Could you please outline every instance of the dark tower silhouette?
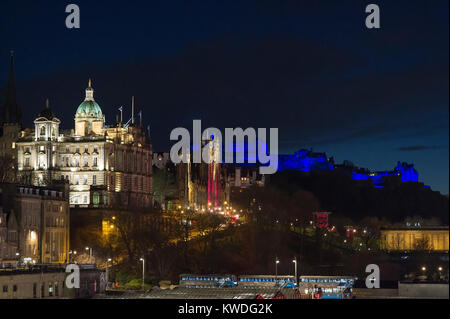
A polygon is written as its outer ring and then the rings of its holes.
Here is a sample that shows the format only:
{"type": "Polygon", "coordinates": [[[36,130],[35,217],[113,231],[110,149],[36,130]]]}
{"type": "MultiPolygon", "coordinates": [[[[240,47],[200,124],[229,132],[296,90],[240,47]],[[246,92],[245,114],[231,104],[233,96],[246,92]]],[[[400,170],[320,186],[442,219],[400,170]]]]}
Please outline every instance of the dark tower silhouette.
{"type": "Polygon", "coordinates": [[[1,124],[18,124],[21,126],[22,115],[19,107],[16,100],[16,91],[14,79],[14,60],[13,51],[11,51],[10,65],[10,69],[8,85],[6,95],[6,100],[2,110],[1,119],[1,124]]]}
{"type": "Polygon", "coordinates": [[[14,60],[13,51],[11,51],[9,80],[6,95],[6,100],[0,114],[0,157],[10,163],[11,167],[11,172],[13,172],[15,166],[15,162],[17,154],[16,143],[20,135],[22,127],[22,114],[16,100],[16,92],[14,80],[14,60]]]}

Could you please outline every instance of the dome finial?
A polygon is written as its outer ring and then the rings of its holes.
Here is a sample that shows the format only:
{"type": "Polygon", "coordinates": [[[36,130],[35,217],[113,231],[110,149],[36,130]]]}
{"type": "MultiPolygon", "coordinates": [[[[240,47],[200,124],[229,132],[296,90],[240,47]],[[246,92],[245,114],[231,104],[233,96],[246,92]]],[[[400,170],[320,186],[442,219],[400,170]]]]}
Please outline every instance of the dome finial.
{"type": "Polygon", "coordinates": [[[91,78],[89,78],[88,83],[88,87],[91,87],[91,78]]]}
{"type": "Polygon", "coordinates": [[[48,110],[49,106],[49,100],[47,97],[46,102],[46,107],[48,110]]]}

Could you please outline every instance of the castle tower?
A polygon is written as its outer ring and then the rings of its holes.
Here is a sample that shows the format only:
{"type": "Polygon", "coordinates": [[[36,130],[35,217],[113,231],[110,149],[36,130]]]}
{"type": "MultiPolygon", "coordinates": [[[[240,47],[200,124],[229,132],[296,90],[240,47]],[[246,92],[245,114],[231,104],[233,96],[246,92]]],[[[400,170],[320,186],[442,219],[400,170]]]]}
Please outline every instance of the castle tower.
{"type": "Polygon", "coordinates": [[[14,77],[14,58],[13,51],[11,51],[10,64],[10,68],[8,84],[6,96],[6,100],[2,110],[2,115],[1,124],[17,124],[21,125],[22,116],[21,115],[21,111],[17,104],[16,97],[16,91],[14,77]]]}
{"type": "Polygon", "coordinates": [[[35,128],[35,141],[57,141],[59,134],[59,127],[60,121],[54,114],[49,105],[49,101],[47,98],[45,108],[39,113],[38,117],[34,120],[35,128]]]}
{"type": "Polygon", "coordinates": [[[50,183],[53,177],[50,174],[49,170],[53,169],[56,165],[57,157],[56,149],[58,140],[60,120],[55,116],[49,105],[49,101],[47,98],[45,107],[34,121],[35,127],[35,135],[34,137],[36,153],[35,177],[33,182],[37,185],[46,185],[50,183]]]}
{"type": "Polygon", "coordinates": [[[105,118],[103,114],[99,105],[95,102],[93,94],[95,93],[91,85],[91,79],[89,79],[88,84],[85,93],[85,99],[79,106],[76,112],[75,117],[75,136],[84,136],[93,134],[98,135],[102,135],[104,126],[105,118]]]}
{"type": "Polygon", "coordinates": [[[21,111],[16,100],[16,92],[14,78],[14,60],[13,51],[11,51],[10,64],[10,68],[8,84],[6,95],[6,99],[0,114],[0,156],[8,156],[14,160],[16,157],[16,142],[20,135],[22,120],[21,111]]]}

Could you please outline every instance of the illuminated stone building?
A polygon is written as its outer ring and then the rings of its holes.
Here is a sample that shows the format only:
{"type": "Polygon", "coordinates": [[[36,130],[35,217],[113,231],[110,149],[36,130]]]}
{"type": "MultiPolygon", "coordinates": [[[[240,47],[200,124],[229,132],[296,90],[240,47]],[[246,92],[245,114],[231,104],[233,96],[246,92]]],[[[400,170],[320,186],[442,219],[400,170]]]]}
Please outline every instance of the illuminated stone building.
{"type": "Polygon", "coordinates": [[[449,248],[449,230],[448,226],[438,226],[432,227],[430,226],[426,227],[412,227],[406,228],[384,229],[381,230],[381,249],[389,251],[418,251],[420,250],[425,251],[448,252],[449,248]]]}
{"type": "Polygon", "coordinates": [[[68,201],[68,185],[65,183],[60,183],[51,187],[41,187],[25,186],[14,184],[0,184],[1,204],[4,218],[9,215],[9,219],[14,217],[14,220],[6,219],[7,225],[9,252],[4,257],[4,262],[11,262],[11,260],[18,260],[24,263],[62,263],[66,262],[69,249],[69,233],[70,217],[68,201]]]}
{"type": "Polygon", "coordinates": [[[2,198],[0,198],[0,267],[7,264],[16,263],[18,259],[18,255],[15,254],[18,253],[18,231],[17,220],[14,211],[5,211],[2,206],[2,198]]]}
{"type": "Polygon", "coordinates": [[[152,182],[151,168],[152,164],[152,148],[146,137],[141,125],[135,123],[134,114],[127,124],[120,122],[112,126],[105,125],[105,117],[99,105],[94,99],[94,90],[89,79],[84,101],[77,108],[74,119],[74,129],[69,132],[61,132],[60,127],[61,122],[51,110],[48,100],[45,107],[34,121],[34,130],[24,131],[17,143],[18,172],[22,182],[34,185],[49,185],[56,180],[66,180],[70,185],[70,206],[74,208],[143,208],[151,206],[152,182]]]}

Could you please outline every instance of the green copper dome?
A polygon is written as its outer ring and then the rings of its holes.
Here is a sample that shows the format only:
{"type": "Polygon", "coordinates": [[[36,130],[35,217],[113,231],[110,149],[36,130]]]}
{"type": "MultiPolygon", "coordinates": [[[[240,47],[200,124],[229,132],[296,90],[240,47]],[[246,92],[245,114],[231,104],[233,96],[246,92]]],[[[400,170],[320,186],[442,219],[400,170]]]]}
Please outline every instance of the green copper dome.
{"type": "Polygon", "coordinates": [[[102,115],[102,112],[100,107],[95,101],[91,100],[84,100],[79,106],[76,112],[77,115],[82,115],[83,113],[86,115],[93,115],[95,116],[102,115]]]}
{"type": "Polygon", "coordinates": [[[97,117],[102,116],[102,112],[100,107],[95,101],[93,95],[94,91],[91,85],[91,81],[89,78],[88,86],[86,90],[86,94],[85,99],[79,106],[76,112],[76,116],[93,116],[97,117]]]}

